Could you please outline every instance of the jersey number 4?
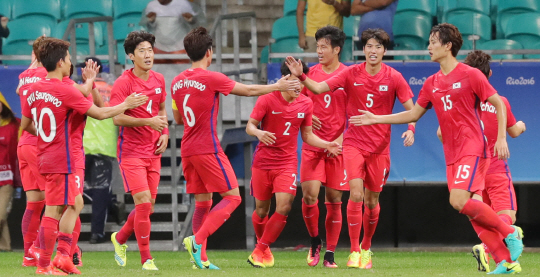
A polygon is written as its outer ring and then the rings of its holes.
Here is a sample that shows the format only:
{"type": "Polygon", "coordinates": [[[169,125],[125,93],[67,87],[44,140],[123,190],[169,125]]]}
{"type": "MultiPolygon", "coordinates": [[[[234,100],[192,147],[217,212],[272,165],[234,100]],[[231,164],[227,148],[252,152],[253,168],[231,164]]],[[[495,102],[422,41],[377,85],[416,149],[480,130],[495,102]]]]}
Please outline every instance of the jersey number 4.
{"type": "Polygon", "coordinates": [[[56,134],[56,120],[52,111],[50,108],[43,108],[39,116],[39,121],[38,119],[37,112],[37,108],[33,108],[32,107],[31,112],[33,116],[33,120],[37,131],[37,136],[41,137],[42,140],[48,143],[53,141],[54,138],[56,134]],[[43,119],[46,114],[49,118],[50,124],[50,131],[49,135],[46,135],[43,130],[43,119]]]}

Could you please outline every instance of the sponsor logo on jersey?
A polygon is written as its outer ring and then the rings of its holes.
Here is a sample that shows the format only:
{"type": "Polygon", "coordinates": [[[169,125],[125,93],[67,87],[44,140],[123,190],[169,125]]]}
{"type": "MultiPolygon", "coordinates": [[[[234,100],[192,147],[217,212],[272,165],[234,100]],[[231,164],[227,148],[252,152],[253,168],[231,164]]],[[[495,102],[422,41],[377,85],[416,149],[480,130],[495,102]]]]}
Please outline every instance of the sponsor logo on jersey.
{"type": "Polygon", "coordinates": [[[305,117],[305,113],[298,113],[298,118],[304,118],[305,117]]]}
{"type": "Polygon", "coordinates": [[[509,85],[534,85],[535,83],[534,77],[532,77],[529,79],[522,77],[522,76],[518,78],[514,79],[513,77],[509,76],[506,80],[506,84],[509,85]]]}
{"type": "Polygon", "coordinates": [[[380,85],[379,87],[379,91],[388,91],[388,86],[386,85],[380,85]]]}
{"type": "Polygon", "coordinates": [[[425,82],[427,78],[428,77],[422,77],[418,79],[414,77],[411,77],[409,80],[409,85],[423,85],[425,82]]]}
{"type": "Polygon", "coordinates": [[[458,82],[453,84],[453,88],[451,89],[456,89],[461,88],[461,82],[458,82]]]}

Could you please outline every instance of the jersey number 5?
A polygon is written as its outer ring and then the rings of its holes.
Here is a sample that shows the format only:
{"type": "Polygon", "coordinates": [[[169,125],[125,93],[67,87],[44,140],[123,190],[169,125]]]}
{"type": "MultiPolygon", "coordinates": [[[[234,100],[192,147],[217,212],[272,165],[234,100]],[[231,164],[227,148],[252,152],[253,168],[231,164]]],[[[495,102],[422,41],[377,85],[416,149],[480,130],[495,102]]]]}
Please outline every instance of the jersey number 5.
{"type": "Polygon", "coordinates": [[[190,94],[186,94],[186,95],[183,102],[184,117],[186,118],[187,123],[189,127],[193,127],[195,124],[195,116],[193,110],[189,107],[187,105],[188,100],[190,96],[190,94]]]}
{"type": "Polygon", "coordinates": [[[32,107],[31,112],[33,116],[33,120],[37,131],[37,135],[42,138],[42,140],[48,143],[49,142],[53,141],[54,138],[56,134],[56,121],[53,113],[51,109],[49,108],[43,108],[39,116],[39,121],[38,119],[37,112],[37,108],[33,108],[32,107]],[[49,115],[50,127],[50,133],[48,136],[44,134],[43,127],[43,119],[45,114],[49,115]]]}

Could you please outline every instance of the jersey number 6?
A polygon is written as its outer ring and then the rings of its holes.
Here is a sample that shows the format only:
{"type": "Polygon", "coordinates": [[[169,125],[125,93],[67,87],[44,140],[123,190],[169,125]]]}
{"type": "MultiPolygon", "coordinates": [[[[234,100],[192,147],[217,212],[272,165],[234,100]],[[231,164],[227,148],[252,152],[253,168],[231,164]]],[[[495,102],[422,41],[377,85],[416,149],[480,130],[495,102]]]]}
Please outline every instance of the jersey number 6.
{"type": "Polygon", "coordinates": [[[193,127],[195,124],[195,116],[193,110],[189,107],[187,105],[188,100],[190,96],[190,94],[186,94],[186,95],[183,102],[184,117],[186,118],[187,123],[189,127],[193,127]]]}

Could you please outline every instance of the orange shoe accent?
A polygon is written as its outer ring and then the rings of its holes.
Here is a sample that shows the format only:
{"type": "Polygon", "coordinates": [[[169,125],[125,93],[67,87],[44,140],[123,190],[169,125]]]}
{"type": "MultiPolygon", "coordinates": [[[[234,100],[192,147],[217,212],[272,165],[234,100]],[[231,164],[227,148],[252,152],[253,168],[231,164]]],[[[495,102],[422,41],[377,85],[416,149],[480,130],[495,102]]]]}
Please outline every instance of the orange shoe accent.
{"type": "Polygon", "coordinates": [[[248,258],[248,263],[252,265],[253,267],[258,268],[265,268],[263,257],[264,255],[262,251],[256,248],[255,248],[251,255],[248,258]]]}
{"type": "Polygon", "coordinates": [[[81,274],[80,270],[77,269],[73,263],[72,259],[68,256],[64,256],[59,252],[57,252],[55,257],[53,261],[53,266],[69,274],[81,274]]]}
{"type": "Polygon", "coordinates": [[[274,265],[274,257],[269,247],[263,252],[263,263],[267,268],[269,267],[273,267],[274,265]]]}
{"type": "Polygon", "coordinates": [[[38,266],[36,272],[36,274],[41,275],[51,275],[60,276],[64,276],[68,275],[68,274],[58,270],[51,265],[47,266],[49,267],[43,268],[38,266]]]}

